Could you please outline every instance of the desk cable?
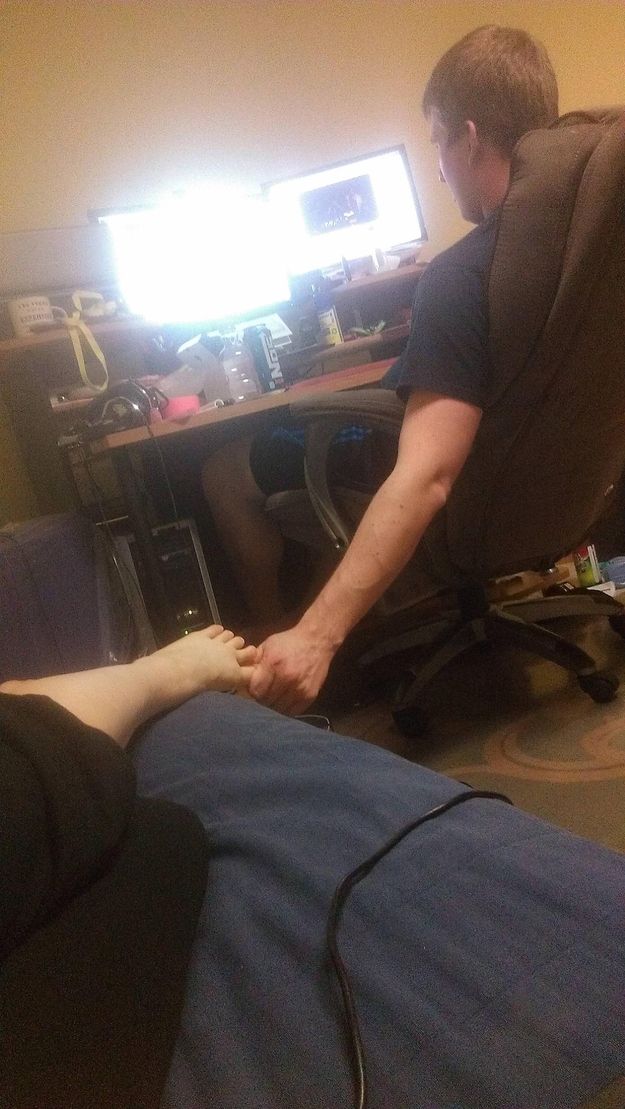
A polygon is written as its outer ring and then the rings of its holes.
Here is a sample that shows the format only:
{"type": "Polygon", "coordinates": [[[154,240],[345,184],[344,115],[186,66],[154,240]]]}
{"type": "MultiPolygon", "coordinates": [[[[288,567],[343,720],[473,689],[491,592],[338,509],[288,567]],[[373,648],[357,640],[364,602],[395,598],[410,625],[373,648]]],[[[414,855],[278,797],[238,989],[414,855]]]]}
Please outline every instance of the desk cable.
{"type": "Polygon", "coordinates": [[[161,446],[156,436],[150,423],[146,420],[146,427],[150,438],[156,450],[158,456],[160,468],[166,485],[173,515],[173,522],[180,523],[180,517],[174,493],[167,469],[161,446]]]}
{"type": "Polygon", "coordinates": [[[367,1080],[363,1045],[354,997],[346,967],[338,948],[337,933],[347,898],[356,885],[371,872],[374,867],[411,832],[423,824],[441,816],[458,805],[471,800],[482,799],[499,800],[512,805],[511,799],[504,794],[488,790],[474,790],[470,788],[455,795],[404,826],[371,855],[343,878],[335,889],[328,917],[326,932],[326,944],[332,966],[341,990],[350,1061],[353,1080],[354,1102],[355,1109],[367,1109],[367,1080]]]}

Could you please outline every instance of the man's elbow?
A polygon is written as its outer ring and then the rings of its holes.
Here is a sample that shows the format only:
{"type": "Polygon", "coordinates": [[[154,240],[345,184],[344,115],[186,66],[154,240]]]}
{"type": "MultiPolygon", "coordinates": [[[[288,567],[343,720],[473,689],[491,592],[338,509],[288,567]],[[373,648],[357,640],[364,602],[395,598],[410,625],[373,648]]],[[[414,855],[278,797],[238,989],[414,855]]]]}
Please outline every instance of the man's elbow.
{"type": "Polygon", "coordinates": [[[430,505],[432,517],[438,513],[447,503],[455,480],[446,475],[436,475],[431,478],[427,485],[426,498],[427,503],[430,505]]]}
{"type": "Polygon", "coordinates": [[[400,493],[394,498],[397,520],[401,522],[401,527],[409,552],[414,551],[424,532],[440,511],[445,507],[452,485],[438,477],[432,477],[412,484],[409,488],[403,487],[400,493]]]}
{"type": "Polygon", "coordinates": [[[396,502],[400,511],[412,517],[416,507],[419,518],[425,513],[429,522],[446,504],[454,484],[454,478],[445,472],[418,475],[412,474],[406,475],[396,472],[392,474],[385,484],[387,491],[396,502]]]}

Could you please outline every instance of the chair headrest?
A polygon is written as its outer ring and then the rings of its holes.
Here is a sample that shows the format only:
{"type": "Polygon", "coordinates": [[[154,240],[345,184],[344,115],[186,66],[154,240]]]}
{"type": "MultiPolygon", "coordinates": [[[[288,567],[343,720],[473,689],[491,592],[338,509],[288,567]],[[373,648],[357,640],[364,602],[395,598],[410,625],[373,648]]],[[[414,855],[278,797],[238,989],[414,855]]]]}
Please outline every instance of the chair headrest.
{"type": "Polygon", "coordinates": [[[622,211],[625,176],[625,107],[568,113],[551,127],[527,133],[516,146],[513,156],[510,186],[500,214],[496,245],[489,279],[490,347],[494,370],[490,405],[499,399],[527,363],[553,312],[561,316],[565,306],[572,312],[574,297],[591,281],[593,265],[588,260],[602,234],[607,234],[620,204],[622,211]]]}

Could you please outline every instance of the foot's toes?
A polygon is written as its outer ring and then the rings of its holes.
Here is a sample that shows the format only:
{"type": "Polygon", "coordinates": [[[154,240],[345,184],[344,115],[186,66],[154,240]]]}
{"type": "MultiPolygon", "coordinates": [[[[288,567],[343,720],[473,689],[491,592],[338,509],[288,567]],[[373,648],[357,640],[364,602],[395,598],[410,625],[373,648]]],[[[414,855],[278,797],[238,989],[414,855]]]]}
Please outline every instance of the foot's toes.
{"type": "Polygon", "coordinates": [[[210,638],[213,639],[220,635],[224,630],[223,626],[218,624],[214,624],[207,627],[205,630],[206,635],[210,638]]]}

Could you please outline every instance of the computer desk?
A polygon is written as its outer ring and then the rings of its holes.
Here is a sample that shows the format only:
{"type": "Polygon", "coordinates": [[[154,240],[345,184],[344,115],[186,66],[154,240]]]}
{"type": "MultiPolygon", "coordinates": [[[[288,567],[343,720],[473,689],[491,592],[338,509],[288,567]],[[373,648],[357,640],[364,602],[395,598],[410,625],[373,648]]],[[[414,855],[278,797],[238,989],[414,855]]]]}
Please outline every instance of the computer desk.
{"type": "Polygon", "coordinates": [[[238,403],[217,408],[207,405],[194,414],[174,420],[158,421],[149,427],[139,427],[108,434],[90,443],[90,450],[93,455],[105,452],[125,450],[151,440],[182,436],[199,429],[210,429],[231,421],[243,426],[249,423],[252,417],[259,414],[288,408],[293,400],[318,393],[343,391],[377,384],[395,359],[391,359],[348,368],[302,380],[286,388],[238,403]]]}
{"type": "Polygon", "coordinates": [[[110,453],[124,497],[130,523],[145,570],[149,593],[147,600],[157,642],[162,645],[176,637],[176,625],[163,580],[142,493],[133,463],[133,455],[149,444],[165,442],[174,447],[192,435],[206,437],[207,447],[227,431],[230,438],[248,433],[268,420],[287,412],[292,401],[311,395],[355,389],[378,384],[394,358],[340,370],[300,381],[288,388],[235,404],[218,408],[208,406],[189,416],[176,420],[160,421],[148,427],[140,427],[111,433],[89,444],[88,453],[93,457],[110,453]]]}

